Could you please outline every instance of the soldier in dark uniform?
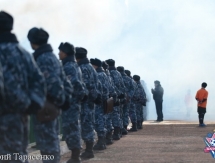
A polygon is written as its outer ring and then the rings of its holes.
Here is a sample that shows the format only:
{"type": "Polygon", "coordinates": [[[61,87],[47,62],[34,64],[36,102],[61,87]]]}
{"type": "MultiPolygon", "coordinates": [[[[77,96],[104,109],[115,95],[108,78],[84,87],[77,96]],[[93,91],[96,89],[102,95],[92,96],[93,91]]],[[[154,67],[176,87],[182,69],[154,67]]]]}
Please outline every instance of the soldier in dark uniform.
{"type": "MultiPolygon", "coordinates": [[[[51,103],[57,107],[64,109],[68,109],[71,101],[72,87],[71,83],[67,80],[63,70],[62,66],[57,58],[53,52],[51,45],[47,43],[48,41],[49,35],[46,31],[41,28],[32,28],[29,32],[27,36],[31,44],[31,46],[35,51],[33,54],[33,56],[43,74],[45,78],[47,89],[47,100],[51,103]]],[[[33,121],[35,133],[37,133],[36,142],[37,146],[39,149],[42,155],[53,155],[55,160],[43,160],[43,162],[56,162],[56,163],[60,161],[60,151],[59,140],[57,130],[57,118],[53,120],[48,122],[42,123],[34,116],[33,121]]]]}
{"type": "Polygon", "coordinates": [[[138,86],[131,76],[131,72],[129,70],[125,70],[125,72],[128,76],[129,77],[132,79],[132,83],[135,89],[133,97],[131,99],[130,105],[128,106],[129,108],[129,116],[132,123],[132,128],[128,131],[135,132],[137,131],[137,121],[136,106],[136,101],[138,100],[139,96],[138,90],[138,86]]]}
{"type": "MultiPolygon", "coordinates": [[[[129,107],[127,107],[131,105],[131,99],[134,97],[136,89],[134,84],[131,78],[127,76],[127,75],[124,70],[124,67],[120,66],[116,68],[118,69],[117,70],[121,73],[125,86],[127,95],[127,102],[123,107],[123,121],[124,129],[127,131],[127,128],[129,116],[129,107]]],[[[127,134],[127,132],[125,132],[122,134],[127,134]]],[[[137,124],[132,124],[135,125],[137,124]]]]}
{"type": "MultiPolygon", "coordinates": [[[[10,153],[11,157],[9,161],[0,161],[0,162],[17,163],[21,163],[25,161],[15,158],[14,152],[20,155],[27,155],[28,135],[28,123],[27,114],[37,114],[39,110],[43,108],[45,100],[46,93],[45,86],[45,81],[41,73],[33,59],[28,52],[25,51],[19,44],[17,39],[15,35],[11,33],[13,25],[13,20],[12,16],[5,12],[1,11],[0,14],[0,62],[2,67],[4,83],[3,96],[0,102],[0,155],[6,155],[10,153]]],[[[1,90],[2,93],[2,87],[1,90]]]]}
{"type": "MultiPolygon", "coordinates": [[[[102,66],[107,76],[108,85],[109,89],[109,97],[113,97],[114,103],[117,103],[118,99],[117,98],[117,94],[115,90],[115,86],[110,75],[110,73],[108,69],[108,65],[104,60],[102,63],[102,66]]],[[[106,144],[109,145],[113,143],[112,134],[113,128],[114,130],[112,123],[112,117],[111,119],[112,112],[107,114],[106,125],[107,132],[106,137],[106,144]]]]}
{"type": "MultiPolygon", "coordinates": [[[[107,60],[106,59],[106,63],[109,65],[109,69],[112,80],[115,86],[115,89],[117,93],[118,97],[120,100],[120,101],[124,102],[125,100],[126,95],[126,91],[121,74],[118,72],[115,66],[115,61],[111,59],[107,60]]],[[[119,140],[121,136],[121,131],[123,128],[122,117],[121,119],[122,107],[121,109],[122,102],[121,104],[115,105],[113,110],[112,117],[112,121],[114,128],[113,139],[115,140],[119,140]]]]}
{"type": "Polygon", "coordinates": [[[82,139],[85,141],[86,145],[86,149],[84,153],[82,153],[81,157],[84,158],[93,158],[94,156],[93,150],[94,138],[94,118],[95,112],[94,103],[99,104],[97,105],[101,104],[101,95],[98,89],[98,77],[96,72],[90,63],[89,59],[87,57],[87,50],[83,48],[79,47],[76,47],[76,52],[75,56],[79,66],[82,72],[83,80],[89,93],[88,98],[85,99],[81,104],[81,129],[82,139]]]}
{"type": "Polygon", "coordinates": [[[137,127],[138,129],[142,129],[143,117],[143,106],[146,106],[146,94],[142,85],[140,82],[140,76],[136,75],[134,75],[133,78],[136,83],[137,83],[138,89],[138,99],[136,101],[136,106],[137,122],[137,127]]]}
{"type": "Polygon", "coordinates": [[[94,59],[90,59],[91,63],[95,69],[98,75],[98,79],[101,85],[102,97],[102,101],[104,102],[100,105],[96,105],[95,108],[95,131],[97,132],[98,140],[96,144],[93,149],[96,150],[101,150],[106,149],[106,133],[107,131],[106,126],[106,122],[107,116],[104,112],[104,103],[109,97],[109,87],[108,78],[103,68],[102,67],[102,61],[96,58],[94,59]]]}
{"type": "Polygon", "coordinates": [[[76,162],[76,163],[80,162],[80,157],[79,159],[81,146],[80,126],[79,122],[80,114],[80,103],[83,99],[85,97],[88,95],[88,92],[85,85],[82,80],[82,74],[80,68],[79,68],[75,58],[75,49],[73,45],[67,42],[65,43],[61,43],[59,47],[60,52],[59,53],[59,57],[62,62],[65,73],[67,77],[71,82],[71,83],[74,87],[73,96],[71,104],[68,110],[62,112],[62,124],[63,134],[68,147],[72,152],[72,155],[70,159],[67,163],[69,163],[76,162]]]}

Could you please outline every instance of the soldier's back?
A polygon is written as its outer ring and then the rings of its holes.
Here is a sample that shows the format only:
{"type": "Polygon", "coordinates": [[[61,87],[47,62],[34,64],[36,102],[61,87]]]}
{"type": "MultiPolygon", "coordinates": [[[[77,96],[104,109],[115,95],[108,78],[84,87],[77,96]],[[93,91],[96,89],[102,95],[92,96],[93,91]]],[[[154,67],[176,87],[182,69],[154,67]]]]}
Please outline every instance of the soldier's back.
{"type": "Polygon", "coordinates": [[[84,83],[83,82],[82,77],[82,73],[80,68],[77,63],[78,62],[72,61],[64,62],[63,60],[63,66],[67,79],[70,80],[71,84],[72,84],[74,89],[73,92],[73,99],[72,97],[73,102],[77,102],[76,103],[83,99],[88,93],[88,92],[84,83]]]}
{"type": "Polygon", "coordinates": [[[82,81],[82,75],[81,70],[77,63],[75,62],[71,62],[72,61],[68,62],[67,61],[64,65],[63,63],[64,70],[67,76],[67,79],[68,77],[71,81],[71,82],[79,80],[80,81],[82,81]]]}
{"type": "MultiPolygon", "coordinates": [[[[31,72],[32,74],[32,67],[33,67],[32,63],[33,61],[29,53],[22,48],[20,47],[18,43],[9,42],[7,43],[0,43],[0,55],[3,72],[4,78],[4,97],[5,95],[4,102],[4,108],[7,108],[6,112],[24,112],[26,108],[30,105],[31,101],[30,97],[29,96],[29,77],[30,75],[33,79],[31,72]]],[[[43,81],[41,78],[41,86],[43,81]]]]}
{"type": "Polygon", "coordinates": [[[107,100],[109,95],[109,87],[108,78],[106,74],[102,68],[98,68],[97,70],[98,76],[99,82],[100,80],[102,87],[102,91],[103,89],[102,94],[103,100],[107,100]]]}
{"type": "Polygon", "coordinates": [[[88,76],[84,75],[86,76],[83,76],[84,79],[88,79],[89,81],[94,82],[98,80],[97,74],[95,70],[94,69],[91,64],[88,63],[80,65],[80,67],[82,71],[87,72],[88,76]]]}
{"type": "Polygon", "coordinates": [[[64,87],[65,75],[63,71],[63,68],[61,64],[55,55],[52,51],[53,51],[52,47],[48,44],[44,44],[37,49],[35,51],[33,54],[35,61],[36,61],[38,66],[43,74],[44,77],[46,82],[47,90],[47,96],[55,105],[60,106],[65,102],[65,94],[64,87]]]}
{"type": "Polygon", "coordinates": [[[21,47],[19,45],[15,35],[9,32],[5,32],[7,33],[0,34],[0,59],[2,67],[3,78],[4,82],[4,99],[0,103],[0,130],[1,134],[0,141],[0,154],[7,154],[11,155],[11,160],[15,160],[13,153],[18,153],[21,155],[28,155],[26,150],[28,143],[28,137],[27,139],[28,131],[28,123],[27,114],[35,114],[43,107],[45,99],[45,86],[44,79],[42,75],[30,54],[21,47]]]}
{"type": "Polygon", "coordinates": [[[98,78],[97,73],[89,62],[90,61],[86,58],[82,60],[84,61],[82,62],[87,62],[85,63],[80,63],[79,61],[79,65],[82,73],[83,81],[84,82],[89,93],[88,100],[90,101],[94,101],[97,97],[99,92],[97,88],[98,86],[98,78]]]}

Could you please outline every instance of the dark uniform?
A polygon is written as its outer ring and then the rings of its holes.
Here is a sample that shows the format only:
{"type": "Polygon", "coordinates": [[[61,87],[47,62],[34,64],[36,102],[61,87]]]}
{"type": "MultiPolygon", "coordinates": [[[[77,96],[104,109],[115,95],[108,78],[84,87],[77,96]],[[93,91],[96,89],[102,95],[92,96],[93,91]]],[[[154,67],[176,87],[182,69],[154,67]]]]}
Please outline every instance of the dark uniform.
{"type": "Polygon", "coordinates": [[[81,145],[80,126],[79,120],[80,116],[80,103],[83,98],[88,95],[88,92],[85,85],[82,80],[82,74],[80,69],[76,61],[75,56],[75,51],[74,46],[69,43],[61,43],[59,47],[60,52],[59,56],[62,61],[63,67],[68,80],[70,80],[72,85],[73,85],[74,89],[72,96],[73,97],[69,109],[62,112],[62,124],[63,134],[68,147],[72,152],[72,154],[71,159],[67,162],[72,161],[80,162],[79,156],[80,154],[81,145]],[[61,55],[66,55],[65,57],[61,57],[61,55]]]}
{"type": "MultiPolygon", "coordinates": [[[[110,75],[110,73],[108,69],[108,64],[104,61],[103,60],[102,66],[105,71],[106,75],[107,75],[107,79],[109,88],[109,97],[113,97],[114,102],[117,102],[117,94],[115,90],[115,86],[110,75]]],[[[112,136],[112,132],[114,128],[113,129],[112,120],[112,112],[107,114],[106,125],[107,132],[106,137],[106,144],[108,145],[113,143],[112,136]]]]}
{"type": "Polygon", "coordinates": [[[101,150],[106,149],[106,133],[107,131],[106,126],[106,122],[107,116],[104,112],[104,103],[109,97],[109,87],[108,78],[104,71],[104,70],[102,67],[102,61],[96,58],[90,60],[92,65],[93,65],[98,75],[98,78],[100,86],[99,89],[101,93],[102,91],[102,99],[103,103],[95,106],[95,129],[97,133],[98,139],[97,143],[94,147],[95,150],[101,150]]]}
{"type": "Polygon", "coordinates": [[[94,156],[93,152],[94,136],[94,119],[95,113],[94,102],[99,103],[100,100],[101,102],[101,96],[98,90],[98,77],[96,72],[90,63],[90,62],[87,57],[87,50],[83,48],[77,48],[76,46],[76,55],[75,55],[79,66],[82,72],[83,80],[89,93],[88,98],[84,100],[81,104],[81,125],[82,131],[81,129],[82,135],[82,139],[85,141],[86,145],[86,149],[84,153],[82,153],[81,157],[84,158],[93,158],[94,156]]]}
{"type": "MultiPolygon", "coordinates": [[[[2,66],[4,83],[4,92],[3,100],[0,101],[0,155],[5,155],[10,154],[11,156],[10,161],[7,162],[14,163],[23,162],[26,160],[20,160],[15,157],[14,153],[18,153],[20,155],[27,155],[28,135],[28,123],[27,114],[36,114],[43,107],[45,100],[45,82],[43,77],[36,64],[28,52],[27,52],[21,47],[19,45],[15,35],[9,32],[12,30],[13,22],[13,18],[8,14],[4,12],[0,12],[0,61],[2,66]]],[[[0,162],[6,162],[1,160],[0,162]]]]}
{"type": "MultiPolygon", "coordinates": [[[[72,87],[69,81],[67,80],[62,67],[59,61],[53,52],[51,45],[47,44],[48,38],[49,36],[47,32],[42,29],[32,28],[28,34],[28,38],[32,46],[36,50],[33,54],[35,60],[38,66],[42,72],[46,82],[47,90],[47,99],[53,104],[58,107],[63,106],[67,102],[71,102],[72,87]],[[34,47],[36,44],[37,48],[34,47]]],[[[60,161],[60,151],[59,140],[57,130],[57,119],[48,122],[42,123],[34,116],[33,118],[34,126],[35,133],[37,133],[36,140],[37,147],[38,147],[43,155],[54,155],[54,160],[43,160],[43,162],[56,162],[56,163],[60,161]]]]}
{"type": "Polygon", "coordinates": [[[125,70],[125,72],[129,78],[131,78],[132,83],[134,90],[134,94],[132,98],[131,99],[130,105],[126,106],[130,109],[128,109],[129,111],[129,116],[132,124],[132,128],[128,131],[133,131],[131,132],[135,131],[133,132],[137,131],[137,121],[136,106],[136,102],[138,98],[139,94],[138,93],[138,87],[136,83],[131,76],[131,72],[129,70],[125,70]]]}
{"type": "MultiPolygon", "coordinates": [[[[121,75],[117,70],[115,67],[115,61],[111,59],[107,60],[106,61],[109,66],[109,69],[112,80],[115,86],[115,89],[117,93],[118,97],[121,101],[125,101],[126,93],[126,92],[123,80],[121,75]]],[[[119,140],[120,138],[120,132],[123,127],[122,116],[122,105],[118,104],[118,105],[119,106],[115,105],[112,113],[112,122],[114,127],[114,131],[113,138],[115,140],[119,140]]]]}
{"type": "MultiPolygon", "coordinates": [[[[124,67],[120,66],[121,67],[117,67],[117,69],[121,74],[125,85],[127,96],[127,103],[123,105],[123,122],[124,128],[127,132],[128,121],[129,117],[129,107],[131,104],[131,100],[134,96],[136,89],[134,84],[131,78],[127,76],[127,75],[124,70],[124,67]]],[[[125,131],[124,134],[127,134],[125,131]]],[[[137,124],[132,124],[135,125],[137,124]]]]}
{"type": "Polygon", "coordinates": [[[136,101],[136,107],[137,121],[137,125],[138,129],[142,129],[143,117],[143,106],[146,106],[146,94],[142,85],[140,82],[140,76],[136,75],[134,75],[133,78],[137,84],[138,90],[138,97],[136,101]]]}

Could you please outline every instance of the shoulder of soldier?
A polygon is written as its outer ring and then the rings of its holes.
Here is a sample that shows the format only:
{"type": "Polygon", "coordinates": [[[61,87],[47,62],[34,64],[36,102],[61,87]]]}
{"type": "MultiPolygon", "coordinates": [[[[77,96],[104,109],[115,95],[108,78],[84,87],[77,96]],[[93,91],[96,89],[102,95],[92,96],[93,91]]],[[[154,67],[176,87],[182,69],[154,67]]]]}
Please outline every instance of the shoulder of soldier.
{"type": "Polygon", "coordinates": [[[17,43],[0,43],[0,49],[3,50],[11,50],[16,48],[19,44],[17,43]]]}
{"type": "Polygon", "coordinates": [[[117,72],[115,70],[111,70],[110,72],[111,76],[117,76],[117,72]]]}
{"type": "Polygon", "coordinates": [[[0,43],[0,49],[4,51],[8,51],[7,52],[9,51],[14,53],[10,53],[16,55],[16,51],[17,53],[20,52],[19,49],[19,47],[21,51],[22,49],[24,53],[28,53],[29,54],[28,52],[17,43],[0,43]]]}
{"type": "Polygon", "coordinates": [[[7,55],[10,55],[10,58],[15,60],[14,56],[15,57],[16,56],[20,56],[20,57],[28,62],[32,62],[32,57],[29,52],[28,52],[22,47],[17,43],[4,43],[0,44],[0,49],[6,52],[7,55]]]}
{"type": "Polygon", "coordinates": [[[94,69],[91,64],[82,64],[81,66],[83,67],[80,67],[82,71],[82,72],[87,73],[91,76],[96,76],[97,78],[98,75],[96,71],[94,69]]]}
{"type": "Polygon", "coordinates": [[[98,74],[98,78],[99,76],[104,80],[108,79],[106,74],[103,72],[99,72],[98,74]]]}
{"type": "Polygon", "coordinates": [[[38,56],[39,57],[35,60],[38,62],[46,64],[51,63],[49,64],[60,63],[56,56],[55,57],[54,53],[50,52],[45,52],[47,53],[44,53],[38,56]]]}
{"type": "Polygon", "coordinates": [[[126,76],[128,81],[131,82],[132,82],[133,79],[129,78],[131,77],[126,76]]]}
{"type": "Polygon", "coordinates": [[[99,79],[103,78],[103,74],[100,72],[96,72],[99,79]]]}
{"type": "Polygon", "coordinates": [[[109,81],[109,76],[104,72],[102,73],[105,75],[103,75],[106,80],[109,81]]]}
{"type": "Polygon", "coordinates": [[[105,72],[98,72],[96,73],[104,77],[105,76],[107,76],[105,72]]]}
{"type": "Polygon", "coordinates": [[[81,69],[82,70],[92,70],[92,66],[89,64],[82,64],[79,66],[81,69]]]}
{"type": "Polygon", "coordinates": [[[77,69],[76,65],[74,64],[72,63],[74,62],[67,62],[67,63],[63,65],[65,71],[66,70],[73,70],[77,69]]]}

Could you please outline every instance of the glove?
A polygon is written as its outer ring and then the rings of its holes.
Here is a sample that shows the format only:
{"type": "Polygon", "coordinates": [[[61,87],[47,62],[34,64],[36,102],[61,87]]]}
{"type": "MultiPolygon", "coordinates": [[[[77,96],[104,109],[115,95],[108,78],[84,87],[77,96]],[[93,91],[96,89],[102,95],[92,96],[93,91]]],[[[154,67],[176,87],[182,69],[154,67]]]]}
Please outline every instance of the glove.
{"type": "Polygon", "coordinates": [[[63,110],[64,110],[64,111],[69,109],[71,105],[72,96],[66,96],[66,98],[64,104],[59,107],[63,110]]]}
{"type": "Polygon", "coordinates": [[[120,99],[122,99],[126,96],[124,94],[120,94],[118,97],[120,99]]]}
{"type": "Polygon", "coordinates": [[[95,104],[100,105],[102,103],[102,99],[100,93],[94,101],[95,104]]]}
{"type": "Polygon", "coordinates": [[[125,98],[124,98],[120,100],[121,105],[122,104],[126,104],[127,103],[127,99],[125,98]]]}
{"type": "Polygon", "coordinates": [[[26,113],[26,114],[30,115],[33,114],[37,114],[39,110],[43,109],[42,108],[39,104],[33,101],[31,101],[31,103],[29,107],[27,108],[26,113]]]}
{"type": "Polygon", "coordinates": [[[119,106],[120,104],[120,102],[121,101],[117,100],[114,102],[114,106],[119,106]]]}
{"type": "Polygon", "coordinates": [[[88,100],[88,96],[86,94],[81,101],[82,102],[86,102],[88,100]]]}
{"type": "Polygon", "coordinates": [[[60,108],[64,111],[69,109],[71,105],[71,102],[67,100],[66,100],[62,106],[60,108]]]}

